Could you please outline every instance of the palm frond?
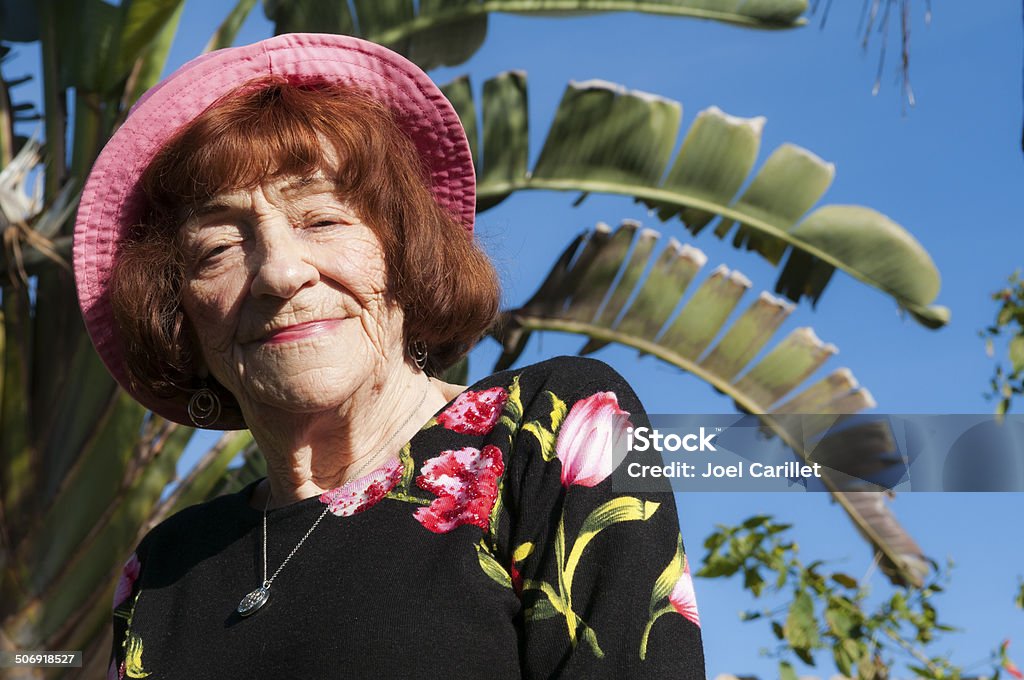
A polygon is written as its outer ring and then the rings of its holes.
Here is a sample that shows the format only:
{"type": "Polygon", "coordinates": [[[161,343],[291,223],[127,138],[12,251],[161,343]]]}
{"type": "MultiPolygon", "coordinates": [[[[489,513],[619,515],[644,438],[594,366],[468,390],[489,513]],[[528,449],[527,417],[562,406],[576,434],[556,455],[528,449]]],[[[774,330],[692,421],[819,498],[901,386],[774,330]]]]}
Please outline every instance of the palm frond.
{"type": "Polygon", "coordinates": [[[753,3],[742,0],[419,0],[353,0],[351,12],[348,3],[335,0],[264,0],[265,16],[275,23],[275,33],[304,32],[338,33],[357,36],[386,46],[406,56],[425,70],[441,66],[452,66],[465,62],[481,47],[487,34],[489,14],[508,13],[529,16],[570,17],[588,14],[616,12],[637,12],[670,17],[682,17],[709,20],[756,29],[784,29],[803,26],[807,0],[763,0],[753,3]]]}
{"type": "Polygon", "coordinates": [[[928,563],[914,539],[900,526],[879,493],[863,490],[879,488],[861,481],[900,462],[893,460],[894,438],[887,424],[865,423],[831,434],[843,417],[876,406],[869,392],[858,384],[849,370],[841,367],[807,388],[801,385],[838,352],[835,346],[821,341],[810,327],[795,328],[757,359],[795,307],[764,291],[730,324],[729,319],[752,284],[740,273],[719,265],[685,298],[708,259],[701,251],[672,239],[658,255],[653,254],[661,235],[628,220],[615,230],[600,224],[586,239],[578,238],[563,253],[539,289],[523,307],[504,312],[495,336],[505,348],[495,369],[507,368],[517,360],[532,332],[546,330],[574,333],[588,337],[580,353],[588,353],[610,342],[630,347],[696,376],[720,392],[730,396],[741,412],[758,415],[766,429],[778,436],[800,456],[819,462],[832,462],[847,474],[823,474],[825,485],[875,551],[885,571],[895,583],[920,585],[928,563]],[[794,420],[795,414],[820,414],[794,420]]]}
{"type": "Polygon", "coordinates": [[[751,174],[758,155],[764,118],[734,118],[713,107],[698,113],[674,161],[671,156],[681,126],[682,109],[678,102],[601,81],[569,83],[533,169],[529,169],[527,89],[525,73],[511,71],[486,81],[480,106],[475,102],[468,78],[460,78],[442,88],[461,116],[478,168],[478,211],[490,209],[518,190],[534,189],[629,195],[656,211],[662,221],[677,217],[694,236],[717,219],[714,233],[721,239],[731,234],[734,247],[755,251],[774,265],[783,264],[774,291],[794,301],[806,297],[816,304],[836,268],[885,293],[927,328],[941,327],[949,321],[949,309],[932,304],[940,289],[939,273],[928,253],[906,229],[872,208],[855,205],[824,205],[807,214],[830,186],[835,168],[807,150],[787,143],[774,150],[756,173],[751,174]],[[482,108],[482,138],[476,119],[477,108],[482,108]]]}

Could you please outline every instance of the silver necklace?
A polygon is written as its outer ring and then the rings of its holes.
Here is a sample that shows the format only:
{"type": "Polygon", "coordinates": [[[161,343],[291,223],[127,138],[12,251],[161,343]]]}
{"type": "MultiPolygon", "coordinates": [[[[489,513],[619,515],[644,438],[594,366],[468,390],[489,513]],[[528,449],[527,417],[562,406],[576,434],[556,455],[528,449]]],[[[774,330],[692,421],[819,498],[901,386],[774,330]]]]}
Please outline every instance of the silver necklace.
{"type": "MultiPolygon", "coordinates": [[[[237,608],[237,613],[243,617],[249,616],[264,606],[269,599],[272,582],[329,511],[331,507],[327,506],[303,537],[292,550],[270,578],[267,577],[267,512],[271,495],[268,483],[268,495],[263,514],[263,581],[260,586],[243,597],[237,608]]],[[[430,383],[428,378],[419,402],[410,414],[385,443],[372,455],[367,460],[348,481],[355,480],[380,452],[385,450],[419,410],[425,400],[430,383]]]]}

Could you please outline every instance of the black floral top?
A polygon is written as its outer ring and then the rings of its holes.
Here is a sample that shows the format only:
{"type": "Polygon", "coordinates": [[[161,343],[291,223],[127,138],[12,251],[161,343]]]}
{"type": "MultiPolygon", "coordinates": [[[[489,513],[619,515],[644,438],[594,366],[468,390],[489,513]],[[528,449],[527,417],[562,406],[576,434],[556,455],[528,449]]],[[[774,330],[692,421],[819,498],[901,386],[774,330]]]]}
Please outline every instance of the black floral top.
{"type": "Polygon", "coordinates": [[[339,488],[268,512],[268,570],[273,573],[326,508],[330,510],[274,580],[267,604],[247,618],[236,613],[241,599],[262,581],[262,513],[248,504],[255,482],[241,490],[183,510],[149,531],[126,563],[114,597],[114,645],[108,678],[285,680],[291,678],[460,678],[498,680],[525,678],[704,678],[704,660],[695,598],[672,492],[617,493],[612,490],[612,444],[631,425],[647,424],[641,404],[620,375],[599,360],[561,357],[484,378],[444,407],[402,449],[400,458],[339,488]]]}

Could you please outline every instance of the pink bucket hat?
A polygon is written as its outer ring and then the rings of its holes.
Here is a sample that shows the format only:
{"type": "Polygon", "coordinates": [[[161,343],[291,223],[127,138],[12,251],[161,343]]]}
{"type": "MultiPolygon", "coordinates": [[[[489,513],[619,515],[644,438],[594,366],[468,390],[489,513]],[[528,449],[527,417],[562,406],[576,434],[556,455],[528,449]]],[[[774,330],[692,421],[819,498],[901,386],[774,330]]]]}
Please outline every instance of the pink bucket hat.
{"type": "MultiPolygon", "coordinates": [[[[403,57],[379,45],[352,37],[328,34],[285,34],[253,44],[209,53],[187,63],[141,97],[99,155],[85,185],[78,210],[74,237],[73,260],[79,302],[90,338],[110,373],[132,396],[153,412],[178,423],[191,424],[184,402],[160,399],[132,389],[124,363],[124,350],[114,319],[107,289],[120,241],[141,217],[145,202],[137,183],[150,162],[174,134],[225,95],[249,80],[273,74],[300,81],[307,78],[357,86],[390,107],[403,130],[409,135],[427,169],[433,195],[471,234],[475,215],[475,173],[470,150],[460,119],[440,90],[421,69],[403,57]]],[[[230,430],[232,422],[212,427],[230,430]]]]}

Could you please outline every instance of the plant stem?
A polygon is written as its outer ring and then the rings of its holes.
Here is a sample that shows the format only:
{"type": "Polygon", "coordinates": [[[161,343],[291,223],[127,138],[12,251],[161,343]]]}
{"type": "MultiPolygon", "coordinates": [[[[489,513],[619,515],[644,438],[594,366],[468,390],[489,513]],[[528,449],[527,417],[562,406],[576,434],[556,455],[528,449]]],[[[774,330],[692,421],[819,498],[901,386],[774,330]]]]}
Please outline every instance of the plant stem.
{"type": "Polygon", "coordinates": [[[53,201],[63,184],[66,173],[66,134],[67,110],[66,93],[61,85],[56,26],[57,18],[53,0],[43,0],[39,5],[40,32],[43,67],[44,120],[49,168],[45,173],[44,188],[44,199],[47,204],[53,201]]]}
{"type": "Polygon", "coordinates": [[[385,495],[385,497],[421,505],[428,506],[431,504],[431,500],[420,498],[403,492],[395,491],[391,491],[385,495]]]}

